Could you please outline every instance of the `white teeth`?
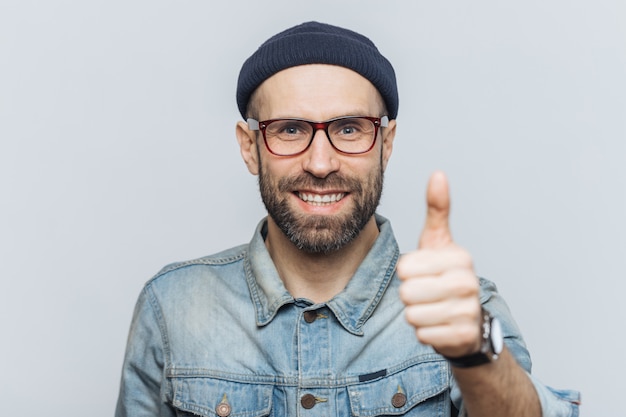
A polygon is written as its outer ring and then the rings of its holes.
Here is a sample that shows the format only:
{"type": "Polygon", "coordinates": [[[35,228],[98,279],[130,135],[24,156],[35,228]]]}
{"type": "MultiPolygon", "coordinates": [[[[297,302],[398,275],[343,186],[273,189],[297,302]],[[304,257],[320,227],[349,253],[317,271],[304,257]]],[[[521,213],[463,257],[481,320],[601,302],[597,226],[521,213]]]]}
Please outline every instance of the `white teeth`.
{"type": "Polygon", "coordinates": [[[323,195],[317,194],[313,194],[303,193],[299,192],[298,195],[300,199],[311,204],[316,205],[320,205],[332,203],[336,202],[340,200],[344,197],[345,193],[327,194],[323,195]]]}

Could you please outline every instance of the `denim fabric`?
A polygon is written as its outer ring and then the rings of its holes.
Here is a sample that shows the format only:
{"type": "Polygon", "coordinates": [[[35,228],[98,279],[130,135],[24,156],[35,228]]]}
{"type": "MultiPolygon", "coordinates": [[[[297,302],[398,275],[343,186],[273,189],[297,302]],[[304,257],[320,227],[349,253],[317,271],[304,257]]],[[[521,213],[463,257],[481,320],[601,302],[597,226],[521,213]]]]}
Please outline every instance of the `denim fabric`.
{"type": "MultiPolygon", "coordinates": [[[[326,303],[315,304],[305,299],[294,299],[285,288],[264,245],[265,222],[260,223],[250,243],[208,257],[167,266],[147,283],[138,300],[129,335],[116,416],[217,416],[217,406],[228,404],[231,417],[284,416],[375,416],[390,415],[446,417],[454,413],[453,404],[463,413],[460,393],[454,382],[448,363],[431,348],[417,342],[413,328],[406,323],[398,292],[399,281],[394,272],[399,252],[389,221],[377,215],[380,234],[375,244],[344,291],[326,303]],[[304,408],[302,398],[312,394],[312,408],[304,408]]],[[[502,321],[508,348],[529,373],[531,365],[528,352],[507,307],[491,282],[481,279],[481,299],[485,308],[502,321]]],[[[571,400],[572,393],[554,391],[533,380],[538,389],[545,416],[578,416],[577,407],[571,400]]]]}

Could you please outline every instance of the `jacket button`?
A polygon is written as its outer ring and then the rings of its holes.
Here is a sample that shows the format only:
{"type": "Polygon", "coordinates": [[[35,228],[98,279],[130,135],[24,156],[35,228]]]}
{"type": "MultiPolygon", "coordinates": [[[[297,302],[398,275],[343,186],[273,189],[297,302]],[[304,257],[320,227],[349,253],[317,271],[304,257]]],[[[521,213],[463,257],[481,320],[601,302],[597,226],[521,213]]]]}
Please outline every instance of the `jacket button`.
{"type": "Polygon", "coordinates": [[[397,393],[393,395],[391,402],[394,408],[399,408],[403,407],[406,403],[407,399],[405,394],[401,393],[397,393]]]}
{"type": "Polygon", "coordinates": [[[308,323],[313,323],[317,318],[317,312],[313,311],[307,311],[303,313],[304,317],[304,320],[308,323]]]}
{"type": "Polygon", "coordinates": [[[302,407],[306,409],[310,409],[314,407],[316,403],[316,400],[313,394],[306,394],[301,397],[301,403],[302,407]]]}
{"type": "Polygon", "coordinates": [[[221,402],[223,403],[218,404],[216,408],[216,414],[220,417],[227,417],[229,416],[231,412],[231,408],[229,404],[227,403],[221,402]]]}

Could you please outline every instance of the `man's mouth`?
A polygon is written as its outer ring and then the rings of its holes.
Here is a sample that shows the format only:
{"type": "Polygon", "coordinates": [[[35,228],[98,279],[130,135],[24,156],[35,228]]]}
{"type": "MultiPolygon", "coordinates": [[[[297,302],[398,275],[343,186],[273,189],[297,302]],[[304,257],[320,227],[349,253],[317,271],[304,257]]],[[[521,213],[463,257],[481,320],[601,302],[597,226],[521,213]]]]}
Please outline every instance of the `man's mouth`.
{"type": "Polygon", "coordinates": [[[297,196],[303,201],[309,204],[319,206],[335,203],[341,200],[346,194],[344,193],[318,194],[301,192],[300,192],[296,192],[297,196]]]}

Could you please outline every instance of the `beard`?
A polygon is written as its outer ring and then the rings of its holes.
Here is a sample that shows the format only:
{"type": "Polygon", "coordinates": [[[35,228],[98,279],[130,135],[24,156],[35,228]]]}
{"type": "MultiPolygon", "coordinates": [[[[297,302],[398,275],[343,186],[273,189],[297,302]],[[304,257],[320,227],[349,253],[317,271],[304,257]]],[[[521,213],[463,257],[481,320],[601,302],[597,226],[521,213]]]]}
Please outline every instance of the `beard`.
{"type": "Polygon", "coordinates": [[[345,177],[333,172],[325,178],[319,178],[307,173],[289,177],[280,178],[277,182],[265,173],[259,163],[259,184],[262,200],[270,216],[281,230],[297,248],[309,253],[330,253],[338,250],[355,239],[374,214],[382,196],[383,180],[382,164],[363,181],[354,177],[345,177]],[[353,206],[350,212],[336,215],[314,215],[298,213],[290,206],[288,197],[280,197],[299,189],[313,189],[317,190],[332,189],[348,190],[352,200],[353,206]]]}

